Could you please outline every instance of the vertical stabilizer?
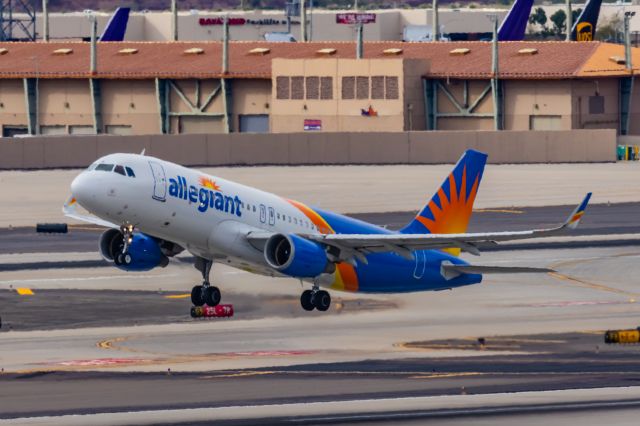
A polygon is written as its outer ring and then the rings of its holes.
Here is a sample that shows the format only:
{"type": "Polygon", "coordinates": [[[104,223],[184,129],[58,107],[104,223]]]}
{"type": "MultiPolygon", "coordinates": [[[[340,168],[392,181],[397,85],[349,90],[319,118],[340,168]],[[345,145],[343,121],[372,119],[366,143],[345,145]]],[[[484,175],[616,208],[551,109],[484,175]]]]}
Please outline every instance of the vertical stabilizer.
{"type": "Polygon", "coordinates": [[[596,32],[596,28],[601,6],[602,0],[589,0],[576,21],[572,29],[571,40],[576,41],[593,41],[596,32]]]}
{"type": "Polygon", "coordinates": [[[445,180],[437,192],[412,221],[399,232],[410,234],[432,233],[442,234],[465,233],[472,213],[473,205],[482,177],[487,158],[486,154],[473,150],[467,150],[455,166],[453,170],[445,180]]]}
{"type": "Polygon", "coordinates": [[[512,7],[509,11],[498,30],[498,41],[519,41],[523,40],[534,0],[515,0],[515,1],[512,7]]]}
{"type": "Polygon", "coordinates": [[[130,8],[118,7],[115,12],[108,22],[102,34],[99,39],[101,41],[123,41],[126,31],[130,12],[130,8]]]}

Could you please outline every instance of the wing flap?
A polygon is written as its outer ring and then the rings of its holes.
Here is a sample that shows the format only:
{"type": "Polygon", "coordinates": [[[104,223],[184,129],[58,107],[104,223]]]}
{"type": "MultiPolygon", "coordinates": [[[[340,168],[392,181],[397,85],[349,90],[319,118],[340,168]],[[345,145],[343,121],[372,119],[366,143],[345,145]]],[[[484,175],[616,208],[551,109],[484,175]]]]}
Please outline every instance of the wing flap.
{"type": "Polygon", "coordinates": [[[527,273],[545,273],[556,272],[552,269],[547,268],[525,267],[509,267],[495,266],[473,265],[458,265],[447,263],[443,263],[441,266],[441,275],[448,280],[455,278],[463,274],[504,274],[527,273]]]}

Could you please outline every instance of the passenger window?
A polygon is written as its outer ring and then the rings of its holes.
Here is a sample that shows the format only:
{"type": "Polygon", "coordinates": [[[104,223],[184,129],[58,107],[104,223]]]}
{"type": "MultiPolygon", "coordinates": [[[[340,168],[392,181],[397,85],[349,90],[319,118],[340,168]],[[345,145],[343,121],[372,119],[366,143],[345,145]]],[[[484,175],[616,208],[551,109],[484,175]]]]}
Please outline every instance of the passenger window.
{"type": "Polygon", "coordinates": [[[256,207],[257,206],[253,205],[253,212],[256,212],[256,207]]]}
{"type": "Polygon", "coordinates": [[[135,179],[135,174],[131,167],[125,167],[127,174],[130,177],[134,177],[135,179]]]}
{"type": "Polygon", "coordinates": [[[103,163],[96,166],[95,170],[98,171],[103,171],[110,172],[113,170],[114,166],[113,164],[105,164],[103,163]]]}
{"type": "Polygon", "coordinates": [[[114,171],[116,173],[120,174],[124,176],[126,176],[125,170],[123,166],[119,165],[116,165],[114,171]]]}
{"type": "Polygon", "coordinates": [[[297,218],[294,218],[294,224],[296,224],[297,226],[298,222],[297,218]]]}

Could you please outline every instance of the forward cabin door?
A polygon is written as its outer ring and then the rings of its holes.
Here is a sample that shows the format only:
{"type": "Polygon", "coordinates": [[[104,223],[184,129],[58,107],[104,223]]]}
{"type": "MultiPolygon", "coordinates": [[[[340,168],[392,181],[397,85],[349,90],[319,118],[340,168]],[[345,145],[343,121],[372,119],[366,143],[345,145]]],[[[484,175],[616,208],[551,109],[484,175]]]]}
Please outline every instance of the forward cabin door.
{"type": "Polygon", "coordinates": [[[151,168],[154,179],[154,192],[152,198],[162,202],[166,201],[167,183],[164,169],[160,163],[152,161],[149,162],[151,168]]]}

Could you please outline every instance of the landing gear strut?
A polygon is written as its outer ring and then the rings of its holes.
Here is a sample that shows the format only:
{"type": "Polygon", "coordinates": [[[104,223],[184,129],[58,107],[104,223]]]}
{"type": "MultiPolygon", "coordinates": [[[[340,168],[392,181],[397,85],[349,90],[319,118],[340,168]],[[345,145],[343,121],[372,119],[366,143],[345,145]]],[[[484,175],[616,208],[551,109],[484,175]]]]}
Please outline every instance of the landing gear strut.
{"type": "Polygon", "coordinates": [[[119,266],[124,265],[126,266],[131,264],[133,259],[132,258],[128,251],[130,245],[133,239],[134,224],[126,223],[120,226],[120,231],[123,236],[122,246],[119,252],[114,257],[114,263],[119,266]]]}
{"type": "Polygon", "coordinates": [[[209,279],[210,274],[213,262],[210,259],[198,258],[196,261],[196,268],[201,271],[203,280],[202,285],[197,285],[192,288],[191,299],[194,306],[202,306],[205,304],[212,307],[218,305],[221,299],[221,291],[216,287],[211,285],[209,279]]]}
{"type": "Polygon", "coordinates": [[[319,311],[326,311],[330,308],[331,300],[330,294],[324,290],[319,290],[319,286],[315,282],[311,290],[305,290],[302,294],[300,300],[302,308],[307,311],[311,311],[316,308],[319,311]]]}

